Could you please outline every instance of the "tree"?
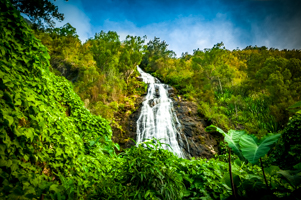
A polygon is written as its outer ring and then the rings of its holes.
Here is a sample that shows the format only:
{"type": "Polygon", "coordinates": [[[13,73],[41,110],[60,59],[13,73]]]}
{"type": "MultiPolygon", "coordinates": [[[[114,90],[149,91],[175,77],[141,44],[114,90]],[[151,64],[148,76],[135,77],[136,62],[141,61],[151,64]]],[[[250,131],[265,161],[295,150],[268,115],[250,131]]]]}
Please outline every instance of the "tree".
{"type": "Polygon", "coordinates": [[[77,37],[78,39],[77,31],[76,33],[76,28],[73,27],[70,23],[66,23],[63,27],[53,29],[53,32],[61,36],[70,36],[77,37]]]}
{"type": "Polygon", "coordinates": [[[141,64],[141,67],[144,68],[149,68],[146,70],[150,71],[154,72],[154,71],[158,70],[159,67],[156,62],[157,61],[161,59],[164,61],[165,61],[169,58],[174,58],[176,55],[174,51],[170,50],[167,49],[168,45],[165,41],[161,41],[160,38],[154,37],[154,40],[150,40],[147,44],[146,48],[146,52],[143,57],[141,64]]]}
{"type": "Polygon", "coordinates": [[[143,39],[139,36],[130,36],[128,35],[123,43],[123,48],[121,52],[119,63],[119,68],[122,73],[123,71],[124,78],[126,83],[128,84],[128,80],[136,68],[137,65],[139,65],[142,59],[143,54],[143,46],[146,36],[143,37],[143,39]]]}
{"type": "Polygon", "coordinates": [[[227,56],[229,56],[229,52],[225,49],[224,45],[222,42],[217,44],[211,49],[205,49],[204,52],[203,52],[199,50],[195,50],[194,53],[192,60],[192,67],[196,74],[197,74],[201,75],[204,80],[206,80],[207,85],[214,86],[216,87],[216,89],[223,93],[223,87],[227,82],[231,82],[234,76],[234,69],[231,68],[227,62],[228,61],[227,56]]]}
{"type": "Polygon", "coordinates": [[[91,40],[92,44],[91,50],[93,54],[94,59],[96,62],[97,66],[101,71],[116,70],[117,70],[117,65],[119,61],[119,57],[118,53],[119,53],[121,47],[121,43],[119,39],[119,37],[117,33],[113,31],[108,31],[108,34],[103,31],[99,32],[101,33],[96,33],[94,38],[95,39],[91,40]]]}
{"type": "Polygon", "coordinates": [[[48,26],[53,28],[55,25],[55,23],[53,19],[54,18],[60,21],[64,20],[64,14],[58,12],[58,7],[56,6],[48,0],[11,0],[12,3],[15,8],[22,13],[28,16],[31,22],[37,26],[38,27],[44,27],[45,23],[48,26]]]}
{"type": "Polygon", "coordinates": [[[51,57],[50,62],[53,71],[59,75],[65,76],[69,81],[75,82],[79,76],[78,77],[80,69],[84,66],[90,66],[91,62],[93,59],[91,52],[88,59],[86,55],[88,51],[82,49],[82,45],[76,33],[76,29],[68,23],[63,26],[59,28],[49,29],[44,30],[34,29],[35,38],[36,37],[41,40],[42,43],[46,46],[51,57]]]}

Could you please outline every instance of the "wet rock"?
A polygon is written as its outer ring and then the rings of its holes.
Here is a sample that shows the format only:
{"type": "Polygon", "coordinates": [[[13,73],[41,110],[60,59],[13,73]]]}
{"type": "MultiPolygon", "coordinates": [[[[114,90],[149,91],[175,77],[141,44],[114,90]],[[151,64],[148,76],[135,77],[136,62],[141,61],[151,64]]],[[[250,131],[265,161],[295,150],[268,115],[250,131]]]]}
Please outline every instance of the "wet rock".
{"type": "MultiPolygon", "coordinates": [[[[174,109],[179,120],[181,124],[182,134],[181,139],[178,140],[179,144],[182,149],[189,157],[193,157],[212,158],[214,154],[218,153],[218,145],[217,141],[219,136],[212,135],[206,132],[205,128],[208,124],[200,115],[197,110],[197,104],[193,102],[187,101],[183,101],[179,98],[172,98],[173,100],[174,109]],[[188,149],[186,140],[187,139],[189,145],[188,149]],[[186,135],[186,139],[182,136],[186,135]]],[[[175,93],[175,90],[167,90],[170,92],[175,93]]],[[[178,96],[175,94],[168,94],[171,96],[178,96]]]]}
{"type": "Polygon", "coordinates": [[[193,131],[191,127],[185,124],[186,125],[182,124],[184,125],[184,130],[183,130],[186,136],[191,137],[193,136],[192,130],[193,131]]]}
{"type": "MultiPolygon", "coordinates": [[[[209,125],[200,115],[197,110],[197,104],[193,102],[187,101],[183,101],[179,98],[177,98],[176,90],[168,85],[165,85],[168,91],[168,96],[172,98],[174,109],[179,121],[181,124],[178,128],[180,134],[178,137],[178,141],[179,145],[187,158],[195,157],[196,158],[200,157],[205,158],[210,158],[214,157],[214,154],[218,153],[218,145],[217,141],[220,139],[218,135],[210,134],[205,131],[205,127],[209,125]]],[[[120,119],[119,123],[122,127],[123,131],[113,126],[113,141],[119,143],[122,148],[129,148],[135,144],[130,138],[136,140],[137,136],[137,125],[136,123],[139,118],[141,111],[142,103],[145,97],[145,95],[136,100],[135,106],[136,110],[132,114],[128,116],[118,113],[115,114],[115,119],[120,119]]],[[[154,106],[155,102],[149,102],[150,106],[154,106]]]]}
{"type": "Polygon", "coordinates": [[[140,77],[136,77],[137,80],[143,82],[143,79],[140,77]]]}

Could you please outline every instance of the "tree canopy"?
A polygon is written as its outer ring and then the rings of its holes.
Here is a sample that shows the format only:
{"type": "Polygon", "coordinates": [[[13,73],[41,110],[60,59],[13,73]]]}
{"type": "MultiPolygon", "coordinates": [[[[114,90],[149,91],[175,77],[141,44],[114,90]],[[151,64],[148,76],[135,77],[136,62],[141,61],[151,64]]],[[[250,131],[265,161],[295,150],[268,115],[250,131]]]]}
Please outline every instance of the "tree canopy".
{"type": "Polygon", "coordinates": [[[64,19],[64,14],[63,14],[58,11],[58,7],[56,6],[48,0],[11,0],[13,6],[19,11],[29,17],[30,21],[37,26],[40,27],[44,28],[45,27],[49,27],[53,28],[55,26],[55,22],[53,18],[59,21],[65,20],[64,19]]]}

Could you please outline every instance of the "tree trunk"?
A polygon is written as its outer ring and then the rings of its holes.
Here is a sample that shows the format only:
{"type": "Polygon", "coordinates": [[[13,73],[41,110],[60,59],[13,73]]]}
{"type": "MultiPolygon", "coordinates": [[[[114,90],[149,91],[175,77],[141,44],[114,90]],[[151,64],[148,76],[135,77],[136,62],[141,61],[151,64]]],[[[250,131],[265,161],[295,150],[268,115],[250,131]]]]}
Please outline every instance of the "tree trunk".
{"type": "Polygon", "coordinates": [[[221,83],[219,76],[218,78],[219,84],[222,95],[223,93],[223,91],[221,83]]]}
{"type": "Polygon", "coordinates": [[[126,77],[126,83],[128,86],[128,80],[131,75],[134,71],[135,70],[130,70],[127,76],[126,77]]]}
{"type": "Polygon", "coordinates": [[[236,102],[234,103],[235,105],[236,117],[238,116],[237,111],[237,107],[236,102]]]}

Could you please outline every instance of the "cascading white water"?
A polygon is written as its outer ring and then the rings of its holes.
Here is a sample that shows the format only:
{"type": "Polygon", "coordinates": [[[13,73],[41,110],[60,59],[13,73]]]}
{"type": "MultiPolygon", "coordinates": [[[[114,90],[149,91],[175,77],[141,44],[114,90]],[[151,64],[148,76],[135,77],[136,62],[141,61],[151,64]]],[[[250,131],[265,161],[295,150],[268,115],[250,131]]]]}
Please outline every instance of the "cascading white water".
{"type": "Polygon", "coordinates": [[[185,157],[178,144],[177,137],[181,137],[179,131],[180,127],[180,123],[174,111],[172,101],[168,96],[168,93],[166,89],[167,85],[161,83],[158,79],[143,71],[137,66],[137,68],[144,82],[148,84],[148,89],[145,101],[142,104],[141,113],[137,122],[137,145],[142,142],[153,138],[162,139],[160,142],[170,145],[171,146],[163,145],[163,148],[168,150],[172,152],[180,157],[185,157]]]}

